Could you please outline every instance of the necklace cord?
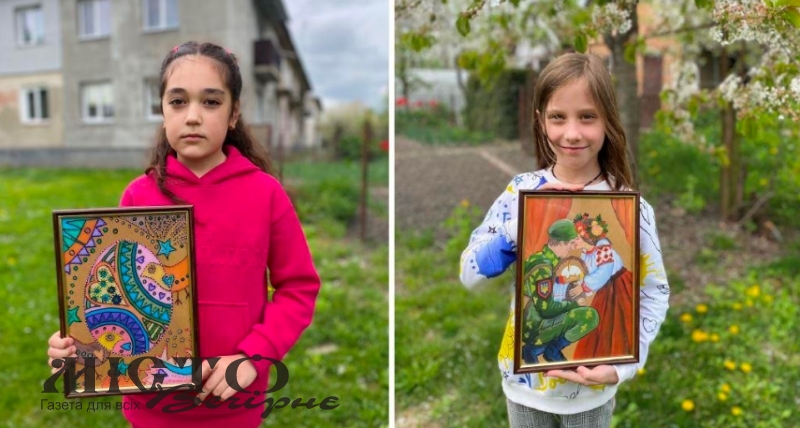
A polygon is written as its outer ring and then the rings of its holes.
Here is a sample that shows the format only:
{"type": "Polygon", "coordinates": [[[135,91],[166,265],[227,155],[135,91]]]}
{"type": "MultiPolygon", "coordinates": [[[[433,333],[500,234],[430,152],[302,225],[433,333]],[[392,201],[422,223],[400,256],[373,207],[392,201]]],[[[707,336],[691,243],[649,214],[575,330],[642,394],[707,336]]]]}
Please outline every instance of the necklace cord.
{"type": "MultiPolygon", "coordinates": [[[[603,173],[602,170],[598,173],[598,175],[593,178],[585,184],[584,183],[584,187],[589,185],[600,177],[601,177],[603,173]]],[[[555,179],[556,178],[558,181],[558,177],[555,174],[554,170],[554,166],[552,166],[551,169],[551,173],[555,179]]]]}

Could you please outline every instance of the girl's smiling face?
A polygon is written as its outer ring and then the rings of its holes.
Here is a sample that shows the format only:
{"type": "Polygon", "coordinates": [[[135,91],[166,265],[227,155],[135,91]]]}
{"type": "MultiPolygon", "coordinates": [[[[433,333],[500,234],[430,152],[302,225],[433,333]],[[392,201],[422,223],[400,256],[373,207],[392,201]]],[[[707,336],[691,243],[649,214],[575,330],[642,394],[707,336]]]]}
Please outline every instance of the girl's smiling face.
{"type": "Polygon", "coordinates": [[[170,146],[176,151],[178,160],[200,177],[225,160],[225,155],[221,150],[228,131],[235,125],[239,114],[238,105],[232,105],[232,96],[222,77],[222,67],[214,59],[201,55],[188,55],[175,60],[168,71],[162,104],[165,131],[170,146]]]}
{"type": "Polygon", "coordinates": [[[605,128],[605,121],[597,108],[590,92],[588,81],[584,78],[578,78],[555,90],[547,104],[543,117],[543,126],[552,149],[556,156],[556,163],[568,169],[574,170],[599,171],[598,155],[603,146],[606,135],[605,128]]]}

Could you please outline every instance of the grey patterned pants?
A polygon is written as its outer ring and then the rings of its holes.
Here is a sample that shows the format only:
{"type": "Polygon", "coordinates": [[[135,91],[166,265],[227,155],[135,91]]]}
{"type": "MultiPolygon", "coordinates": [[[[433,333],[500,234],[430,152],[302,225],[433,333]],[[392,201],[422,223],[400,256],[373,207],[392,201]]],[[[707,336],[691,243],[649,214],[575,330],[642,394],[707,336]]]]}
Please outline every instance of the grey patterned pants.
{"type": "Polygon", "coordinates": [[[524,406],[507,400],[507,406],[509,418],[509,423],[511,428],[607,428],[611,426],[612,417],[615,401],[613,398],[600,407],[576,414],[566,415],[560,415],[548,413],[524,406]]]}

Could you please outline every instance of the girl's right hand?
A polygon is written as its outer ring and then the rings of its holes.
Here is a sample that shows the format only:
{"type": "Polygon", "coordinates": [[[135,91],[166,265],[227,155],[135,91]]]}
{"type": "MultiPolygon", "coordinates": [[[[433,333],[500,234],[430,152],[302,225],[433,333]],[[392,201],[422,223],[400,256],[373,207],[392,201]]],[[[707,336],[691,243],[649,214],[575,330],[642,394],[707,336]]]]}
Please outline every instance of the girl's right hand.
{"type": "Polygon", "coordinates": [[[52,364],[55,359],[62,359],[68,357],[77,357],[75,344],[73,337],[61,338],[59,330],[57,331],[48,339],[49,348],[47,353],[49,357],[48,364],[51,368],[51,374],[59,370],[53,367],[52,364]]]}

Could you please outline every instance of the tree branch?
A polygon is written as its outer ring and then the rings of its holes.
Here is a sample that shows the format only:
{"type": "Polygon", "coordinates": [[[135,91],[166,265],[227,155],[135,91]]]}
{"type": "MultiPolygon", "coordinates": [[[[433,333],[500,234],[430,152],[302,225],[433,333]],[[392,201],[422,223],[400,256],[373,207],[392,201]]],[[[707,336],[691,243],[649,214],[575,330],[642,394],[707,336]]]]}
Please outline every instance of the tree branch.
{"type": "Polygon", "coordinates": [[[747,212],[736,224],[737,227],[741,227],[752,218],[759,209],[774,195],[774,191],[770,190],[759,198],[756,202],[747,212]]]}
{"type": "Polygon", "coordinates": [[[719,24],[716,22],[710,22],[695,26],[687,27],[659,32],[651,34],[643,35],[644,39],[654,38],[673,35],[688,32],[711,28],[719,24]]]}

